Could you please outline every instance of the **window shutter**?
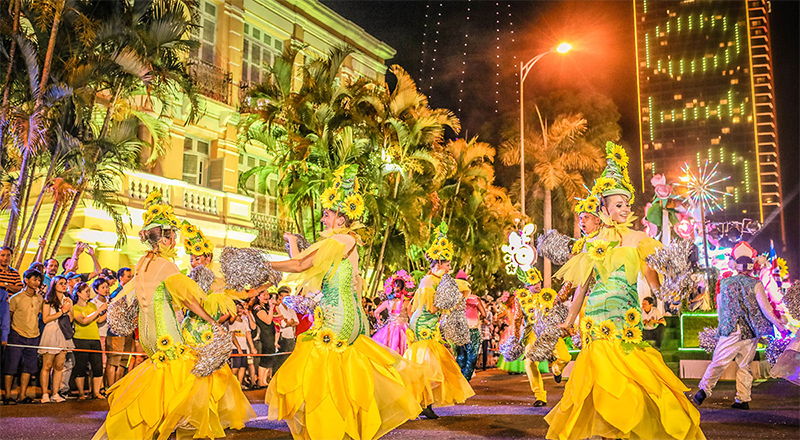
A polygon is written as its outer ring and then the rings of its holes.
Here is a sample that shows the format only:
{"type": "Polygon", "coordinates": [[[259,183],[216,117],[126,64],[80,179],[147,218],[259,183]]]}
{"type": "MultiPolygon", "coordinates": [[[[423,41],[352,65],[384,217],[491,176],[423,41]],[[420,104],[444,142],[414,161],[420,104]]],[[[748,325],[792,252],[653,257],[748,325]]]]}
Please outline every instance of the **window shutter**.
{"type": "Polygon", "coordinates": [[[197,184],[198,176],[199,162],[199,158],[197,154],[190,151],[185,151],[183,157],[183,180],[189,183],[193,184],[197,184]]]}
{"type": "Polygon", "coordinates": [[[224,158],[217,158],[209,161],[209,168],[208,172],[209,182],[208,187],[219,191],[223,190],[224,162],[224,158]]]}

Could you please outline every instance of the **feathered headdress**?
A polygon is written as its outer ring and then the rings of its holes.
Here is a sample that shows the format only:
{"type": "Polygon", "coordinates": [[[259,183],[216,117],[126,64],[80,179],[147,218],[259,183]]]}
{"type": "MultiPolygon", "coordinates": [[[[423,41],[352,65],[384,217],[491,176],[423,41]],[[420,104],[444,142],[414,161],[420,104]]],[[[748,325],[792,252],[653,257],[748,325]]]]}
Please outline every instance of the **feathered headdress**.
{"type": "Polygon", "coordinates": [[[351,220],[357,220],[364,214],[365,208],[363,196],[360,194],[357,176],[358,169],[358,165],[346,165],[341,167],[334,172],[334,177],[333,184],[323,192],[321,199],[323,208],[336,211],[345,216],[351,220]]]}

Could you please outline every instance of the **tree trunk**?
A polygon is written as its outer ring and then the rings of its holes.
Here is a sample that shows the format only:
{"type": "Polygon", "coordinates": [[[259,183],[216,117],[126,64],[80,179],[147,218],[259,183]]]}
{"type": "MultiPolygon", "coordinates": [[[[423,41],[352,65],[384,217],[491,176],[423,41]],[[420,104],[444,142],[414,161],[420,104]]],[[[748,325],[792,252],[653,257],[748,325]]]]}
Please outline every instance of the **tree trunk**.
{"type": "MultiPolygon", "coordinates": [[[[16,39],[12,38],[9,54],[9,64],[7,70],[6,79],[3,88],[2,106],[0,109],[0,120],[6,121],[8,113],[8,107],[11,79],[16,53],[16,39]]],[[[20,6],[21,0],[14,0],[14,15],[12,29],[12,36],[18,34],[20,11],[20,6]]],[[[5,137],[6,131],[0,131],[0,145],[5,145],[4,139],[5,137]]]]}
{"type": "Polygon", "coordinates": [[[74,196],[70,209],[66,217],[63,222],[61,231],[54,245],[53,253],[57,252],[64,237],[73,216],[81,199],[83,194],[83,190],[78,190],[74,196]]]}
{"type": "MultiPolygon", "coordinates": [[[[27,232],[28,237],[26,242],[22,248],[23,249],[27,248],[40,213],[44,192],[44,187],[50,179],[52,175],[58,152],[58,148],[54,153],[43,184],[42,190],[40,192],[35,205],[31,213],[31,217],[20,233],[20,240],[27,232]]],[[[23,259],[24,251],[20,255],[16,267],[20,267],[22,259],[23,259]]],[[[29,202],[29,196],[26,196],[25,201],[26,207],[29,202]]],[[[28,187],[28,192],[30,189],[30,184],[28,187]]],[[[24,222],[24,216],[23,214],[23,224],[24,222]]]]}
{"type": "MultiPolygon", "coordinates": [[[[552,194],[551,189],[545,187],[544,202],[544,211],[543,215],[544,219],[544,233],[548,230],[552,229],[552,194]]],[[[550,259],[544,258],[544,265],[543,284],[545,288],[549,288],[551,285],[551,264],[550,259]]]]}
{"type": "Polygon", "coordinates": [[[55,258],[57,250],[53,246],[55,239],[60,232],[59,225],[61,225],[64,216],[66,211],[65,205],[61,204],[58,215],[55,222],[54,227],[49,237],[45,237],[47,242],[47,250],[45,254],[47,258],[55,258]]]}

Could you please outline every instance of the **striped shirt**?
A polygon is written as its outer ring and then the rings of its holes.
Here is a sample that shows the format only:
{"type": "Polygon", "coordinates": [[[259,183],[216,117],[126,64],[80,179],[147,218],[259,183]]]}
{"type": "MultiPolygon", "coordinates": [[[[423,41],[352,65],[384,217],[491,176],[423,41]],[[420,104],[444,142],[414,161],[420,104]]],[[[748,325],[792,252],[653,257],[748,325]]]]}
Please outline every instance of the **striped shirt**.
{"type": "Polygon", "coordinates": [[[6,270],[0,269],[0,282],[8,285],[19,286],[21,289],[23,285],[21,277],[17,270],[9,266],[6,270]]]}

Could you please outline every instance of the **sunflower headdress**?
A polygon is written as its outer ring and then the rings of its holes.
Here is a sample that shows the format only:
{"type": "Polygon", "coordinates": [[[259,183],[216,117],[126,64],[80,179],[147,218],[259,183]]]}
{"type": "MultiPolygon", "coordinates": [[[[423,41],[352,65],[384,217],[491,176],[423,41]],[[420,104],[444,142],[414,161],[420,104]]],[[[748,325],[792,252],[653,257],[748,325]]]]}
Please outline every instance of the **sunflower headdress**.
{"type": "Polygon", "coordinates": [[[186,254],[198,256],[214,253],[214,245],[202,232],[199,228],[184,220],[181,226],[181,233],[184,239],[183,243],[186,254]]]}
{"type": "Polygon", "coordinates": [[[599,198],[594,193],[589,193],[585,199],[576,199],[578,200],[574,209],[575,213],[579,214],[583,213],[587,213],[591,214],[596,215],[599,208],[600,204],[599,198]]]}
{"type": "Polygon", "coordinates": [[[448,228],[445,222],[441,222],[438,228],[438,234],[432,245],[426,252],[426,257],[432,261],[448,261],[452,260],[454,252],[454,245],[448,240],[447,235],[448,228]]]}
{"type": "Polygon", "coordinates": [[[171,205],[165,201],[160,191],[154,190],[148,196],[145,201],[145,211],[143,214],[143,223],[142,231],[147,231],[159,227],[163,229],[172,229],[176,231],[181,227],[174,213],[171,205]]]}
{"type": "Polygon", "coordinates": [[[623,147],[610,141],[606,143],[606,151],[607,165],[602,173],[601,177],[597,179],[591,191],[591,196],[595,196],[598,200],[602,197],[614,195],[623,195],[629,198],[631,204],[634,202],[635,192],[630,180],[628,172],[628,166],[629,158],[623,147]]]}
{"type": "Polygon", "coordinates": [[[322,205],[324,209],[336,211],[351,220],[357,220],[363,215],[365,210],[364,199],[360,192],[357,176],[358,169],[358,165],[346,165],[341,167],[334,172],[334,177],[333,184],[322,193],[322,205]]]}

